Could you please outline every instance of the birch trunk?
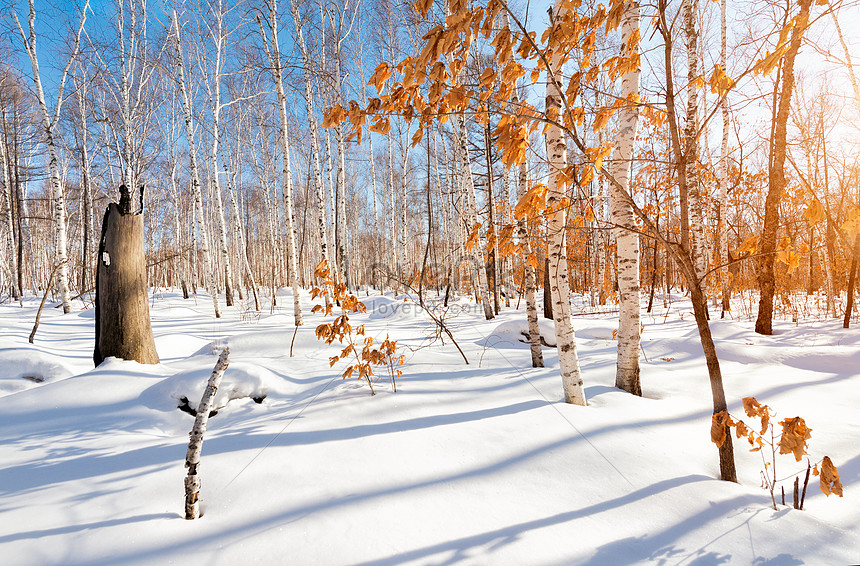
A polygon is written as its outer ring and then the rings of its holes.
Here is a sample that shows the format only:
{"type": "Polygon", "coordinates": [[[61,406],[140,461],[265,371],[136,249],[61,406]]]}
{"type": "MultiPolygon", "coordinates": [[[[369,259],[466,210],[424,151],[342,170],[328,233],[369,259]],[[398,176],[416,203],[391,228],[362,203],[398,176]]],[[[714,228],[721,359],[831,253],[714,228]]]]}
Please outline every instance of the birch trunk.
{"type": "Polygon", "coordinates": [[[493,234],[494,241],[494,245],[489,255],[489,265],[491,272],[493,304],[495,314],[500,314],[499,265],[497,254],[498,246],[498,236],[495,218],[495,210],[491,148],[491,137],[489,123],[485,124],[484,133],[485,157],[487,165],[487,185],[489,212],[489,224],[493,234]]]}
{"type": "MultiPolygon", "coordinates": [[[[212,188],[216,197],[216,202],[220,249],[221,256],[225,266],[225,299],[227,306],[233,306],[233,277],[232,262],[230,256],[227,235],[229,229],[225,218],[220,179],[218,161],[223,152],[220,141],[221,129],[221,85],[224,47],[223,12],[221,1],[213,15],[216,23],[211,34],[215,47],[215,58],[211,84],[207,76],[203,82],[208,94],[213,121],[212,126],[212,139],[209,154],[209,161],[212,180],[212,188]]],[[[235,222],[239,222],[238,207],[234,216],[235,222]]]]}
{"type": "MultiPolygon", "coordinates": [[[[298,265],[296,249],[296,232],[294,210],[292,199],[292,180],[290,162],[290,151],[288,121],[286,107],[286,99],[283,86],[283,79],[277,35],[277,15],[276,0],[271,0],[269,27],[272,36],[268,39],[260,22],[261,34],[268,45],[267,50],[278,97],[278,107],[281,124],[281,135],[283,171],[282,179],[283,187],[283,196],[287,226],[287,238],[289,262],[290,282],[293,294],[294,316],[294,322],[296,327],[303,325],[299,292],[298,277],[298,265]]],[[[320,227],[323,256],[326,260],[325,222],[324,211],[321,211],[320,227]]],[[[293,13],[300,38],[302,32],[298,26],[297,13],[294,6],[293,13]]],[[[312,99],[308,98],[308,113],[313,116],[312,99]]],[[[311,125],[312,133],[315,137],[315,120],[311,125]]],[[[306,93],[309,87],[306,68],[306,93]]],[[[318,158],[316,151],[314,155],[318,158]]]]}
{"type": "MultiPolygon", "coordinates": [[[[728,195],[727,190],[728,176],[727,172],[728,161],[729,116],[728,93],[725,93],[720,103],[722,114],[722,134],[720,160],[718,172],[720,188],[718,250],[719,262],[723,265],[721,269],[722,295],[722,312],[721,319],[727,312],[731,313],[731,292],[730,275],[728,266],[729,262],[727,204],[728,195]]],[[[722,67],[727,73],[727,24],[726,20],[727,8],[727,0],[721,0],[721,53],[720,58],[722,67]]]]}
{"type": "Polygon", "coordinates": [[[197,409],[195,422],[190,434],[190,442],[187,450],[185,466],[189,471],[184,481],[185,491],[185,519],[192,520],[199,517],[199,493],[201,486],[201,480],[199,474],[199,466],[201,457],[203,440],[207,427],[210,412],[215,395],[221,383],[223,375],[229,364],[229,348],[225,348],[219,356],[197,409]]]}
{"type": "MultiPolygon", "coordinates": [[[[609,184],[611,214],[617,244],[619,303],[619,325],[617,334],[618,344],[616,378],[616,387],[641,397],[640,368],[640,276],[639,270],[640,244],[634,213],[629,196],[634,145],[638,126],[639,111],[634,99],[639,95],[640,68],[636,68],[623,75],[621,97],[629,102],[619,110],[618,131],[614,157],[609,168],[618,184],[609,184]]],[[[640,21],[640,8],[637,0],[628,0],[625,4],[621,25],[622,45],[629,45],[634,34],[638,36],[640,21]]],[[[630,56],[641,51],[636,43],[635,52],[628,51],[623,55],[630,56]]]]}
{"type": "Polygon", "coordinates": [[[86,13],[89,8],[89,0],[84,5],[72,53],[62,73],[59,84],[57,100],[52,118],[49,112],[40,76],[37,52],[37,39],[35,29],[35,19],[36,13],[34,0],[29,0],[28,34],[26,34],[17,17],[17,13],[13,11],[13,17],[31,63],[33,78],[42,125],[44,138],[48,151],[50,180],[52,189],[55,243],[55,264],[60,266],[56,277],[64,313],[71,312],[69,285],[65,198],[60,178],[58,158],[55,140],[55,129],[58,122],[63,101],[64,84],[71,66],[77,56],[81,36],[86,20],[86,13]]]}
{"type": "MultiPolygon", "coordinates": [[[[311,64],[302,29],[300,17],[296,0],[290,0],[291,12],[295,28],[296,38],[299,45],[302,58],[305,94],[307,109],[307,116],[311,138],[311,153],[313,165],[312,172],[318,210],[320,249],[322,258],[336,275],[337,266],[333,266],[329,256],[328,243],[328,233],[326,225],[326,209],[320,162],[320,146],[318,136],[318,129],[312,87],[312,73],[311,64]]],[[[331,293],[326,293],[326,303],[328,303],[331,293]]],[[[272,17],[275,18],[274,9],[272,17]]],[[[273,41],[273,45],[277,42],[273,41]]]]}
{"type": "MultiPolygon", "coordinates": [[[[254,299],[255,305],[255,310],[259,312],[261,308],[257,287],[256,279],[250,265],[248,254],[248,246],[242,225],[239,207],[234,187],[234,180],[240,177],[230,172],[236,170],[231,161],[230,165],[231,171],[227,170],[229,156],[222,153],[222,161],[227,188],[232,211],[232,215],[234,219],[233,224],[239,244],[242,261],[254,299]]],[[[271,216],[271,200],[267,199],[266,207],[268,216],[271,216]]],[[[275,241],[270,230],[271,241],[273,249],[277,249],[275,241]]],[[[265,190],[268,197],[268,185],[265,190]]]]}
{"type": "Polygon", "coordinates": [[[395,282],[394,289],[396,297],[400,287],[399,281],[401,276],[397,254],[398,248],[396,244],[397,240],[396,231],[396,203],[394,187],[393,148],[393,143],[391,131],[387,133],[388,167],[388,196],[390,216],[390,246],[389,250],[391,254],[391,272],[395,278],[395,282]]]}
{"type": "MultiPolygon", "coordinates": [[[[549,164],[547,203],[549,213],[547,230],[549,239],[549,277],[560,369],[565,402],[583,406],[587,404],[580,369],[572,319],[566,250],[566,211],[563,205],[565,187],[559,183],[560,172],[567,166],[567,149],[564,131],[557,124],[549,123],[545,128],[546,151],[549,164]]],[[[550,115],[554,109],[559,118],[562,110],[561,53],[553,53],[547,69],[546,112],[550,115]]],[[[565,12],[560,3],[550,11],[551,34],[556,32],[556,17],[565,12]]]]}
{"type": "MultiPolygon", "coordinates": [[[[688,65],[688,97],[685,130],[685,154],[686,178],[688,189],[688,209],[690,228],[690,241],[697,277],[702,278],[706,272],[706,255],[703,224],[703,215],[698,172],[699,151],[698,144],[698,89],[695,83],[699,79],[698,59],[698,32],[696,28],[696,18],[698,7],[698,0],[683,0],[682,9],[688,65]]],[[[703,289],[706,284],[702,281],[703,289]]]]}
{"type": "Polygon", "coordinates": [[[5,140],[0,140],[0,165],[3,169],[3,191],[2,195],[4,200],[4,218],[3,220],[7,230],[6,251],[6,256],[10,263],[9,267],[10,273],[10,284],[12,291],[12,298],[18,301],[21,297],[22,289],[20,289],[17,278],[18,269],[17,260],[17,256],[15,250],[15,231],[13,217],[13,197],[11,180],[9,172],[8,155],[6,148],[5,140]]]}
{"type": "MultiPolygon", "coordinates": [[[[411,280],[411,274],[408,251],[409,245],[407,238],[407,171],[409,155],[411,149],[411,145],[408,141],[404,144],[401,128],[402,120],[398,119],[401,147],[401,166],[399,220],[400,241],[397,247],[400,253],[400,275],[408,290],[411,280]]],[[[407,140],[409,138],[407,125],[407,140]]]]}
{"type": "Polygon", "coordinates": [[[211,295],[216,319],[221,317],[214,274],[213,262],[210,251],[209,239],[205,214],[203,208],[203,198],[198,164],[190,97],[187,90],[180,31],[177,12],[173,10],[174,45],[176,61],[176,66],[179,76],[177,82],[180,91],[186,137],[189,148],[189,154],[191,174],[191,186],[204,266],[202,268],[204,281],[207,289],[211,295]]]}

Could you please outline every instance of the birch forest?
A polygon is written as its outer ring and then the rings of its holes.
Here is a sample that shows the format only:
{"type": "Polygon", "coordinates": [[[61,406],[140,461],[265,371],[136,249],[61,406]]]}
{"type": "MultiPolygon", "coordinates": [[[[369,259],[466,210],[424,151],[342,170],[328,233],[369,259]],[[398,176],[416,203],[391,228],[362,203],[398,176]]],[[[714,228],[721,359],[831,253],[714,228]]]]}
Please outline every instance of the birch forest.
{"type": "MultiPolygon", "coordinates": [[[[355,465],[357,503],[450,485],[554,453],[559,460],[532,468],[536,489],[566,496],[530,495],[545,515],[526,520],[508,487],[532,482],[524,473],[472,498],[476,516],[463,529],[512,512],[517,518],[466,536],[444,531],[459,520],[445,513],[426,541],[415,535],[327,556],[299,546],[296,563],[633,563],[707,548],[685,540],[686,527],[633,523],[644,554],[629,559],[618,537],[577,532],[602,544],[593,555],[547,549],[520,534],[582,520],[570,509],[623,513],[608,522],[651,516],[639,499],[656,500],[657,523],[675,516],[661,494],[706,480],[725,480],[681,500],[711,501],[712,508],[683,522],[732,557],[734,537],[714,526],[722,516],[739,517],[773,535],[755,548],[775,554],[782,534],[748,509],[785,509],[803,510],[810,476],[822,486],[810,504],[816,521],[768,515],[837,542],[817,549],[792,547],[769,562],[754,550],[728,563],[841,563],[856,555],[856,498],[829,513],[818,502],[860,478],[856,431],[835,415],[850,414],[857,384],[860,250],[860,4],[857,0],[553,0],[539,3],[508,0],[77,0],[66,2],[6,1],[0,24],[0,369],[0,398],[27,400],[20,377],[49,396],[56,375],[144,383],[154,371],[165,383],[130,393],[96,386],[97,395],[129,395],[124,411],[152,410],[160,397],[196,418],[187,464],[186,518],[219,521],[221,501],[283,443],[309,458],[283,458],[284,484],[318,474],[338,502],[355,494],[329,474],[331,453],[314,460],[318,439],[351,445],[340,457],[372,460],[392,473],[379,488],[355,465]],[[373,437],[398,433],[443,436],[449,425],[467,431],[404,447],[402,462],[374,450],[373,437]],[[588,504],[566,500],[578,491],[556,482],[561,468],[590,474],[588,504]],[[567,456],[568,442],[547,437],[540,448],[517,444],[551,431],[555,417],[585,452],[567,456]],[[480,428],[501,418],[526,418],[546,402],[548,420],[480,428]],[[114,225],[135,233],[135,261],[120,237],[105,235],[114,225]],[[730,498],[761,480],[765,503],[730,498]],[[227,454],[247,462],[234,476],[216,470],[227,454]],[[195,373],[201,385],[190,394],[167,386],[195,373]],[[597,494],[605,476],[618,492],[609,507],[597,494]],[[600,441],[607,430],[621,436],[629,455],[600,441]],[[358,388],[383,409],[364,409],[348,387],[358,388]],[[420,460],[442,446],[453,446],[452,459],[420,460]],[[830,457],[807,444],[814,427],[830,457]],[[351,399],[331,415],[322,410],[339,397],[351,399]],[[373,421],[400,411],[411,416],[395,423],[373,421]],[[214,448],[211,465],[203,444],[208,425],[214,448]],[[689,476],[673,458],[689,450],[689,476]],[[266,429],[297,406],[282,430],[266,429]],[[95,369],[88,359],[95,316],[95,369]],[[264,409],[273,421],[244,421],[264,409]],[[222,435],[228,421],[242,443],[222,435]],[[207,491],[210,472],[222,491],[207,491]],[[436,476],[408,484],[428,469],[436,476]]],[[[287,499],[260,531],[290,526],[340,504],[303,507],[287,499]]],[[[157,525],[151,528],[153,554],[117,554],[116,563],[184,559],[180,545],[164,550],[157,525]]],[[[121,425],[129,433],[188,439],[165,423],[121,425]]],[[[10,485],[33,488],[26,463],[10,485]]],[[[384,515],[398,533],[399,511],[384,515]]],[[[47,525],[37,533],[77,532],[47,525]]],[[[141,510],[147,524],[166,518],[141,510]]],[[[159,444],[140,451],[160,459],[159,444]]],[[[84,553],[81,563],[109,563],[84,553]]]]}

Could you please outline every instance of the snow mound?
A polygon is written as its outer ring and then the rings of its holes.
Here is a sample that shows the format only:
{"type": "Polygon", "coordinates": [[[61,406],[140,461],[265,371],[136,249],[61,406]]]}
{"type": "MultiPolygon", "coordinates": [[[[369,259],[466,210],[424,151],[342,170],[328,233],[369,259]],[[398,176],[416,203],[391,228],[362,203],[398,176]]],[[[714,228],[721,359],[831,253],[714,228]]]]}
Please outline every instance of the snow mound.
{"type": "Polygon", "coordinates": [[[382,302],[374,305],[372,309],[368,306],[369,320],[385,320],[391,322],[408,321],[413,320],[419,315],[423,316],[423,309],[418,305],[412,302],[392,302],[388,303],[382,302]]]}
{"type": "MultiPolygon", "coordinates": [[[[517,342],[527,344],[529,335],[528,330],[528,324],[527,320],[513,320],[499,324],[487,338],[486,343],[487,346],[499,346],[506,343],[513,345],[517,342]]],[[[538,322],[542,345],[553,347],[557,345],[554,325],[553,321],[546,319],[539,319],[538,322]]]]}
{"type": "Polygon", "coordinates": [[[161,359],[182,358],[187,357],[195,352],[199,352],[209,344],[207,340],[186,334],[166,334],[155,337],[156,349],[161,359]]]}
{"type": "MultiPolygon", "coordinates": [[[[214,398],[212,410],[219,410],[225,407],[230,401],[247,398],[262,400],[272,392],[284,394],[290,393],[289,384],[267,369],[253,363],[236,361],[230,363],[223,376],[221,384],[214,398]]],[[[214,359],[212,364],[206,366],[180,372],[161,381],[147,390],[144,395],[152,401],[152,405],[165,410],[176,409],[185,398],[192,407],[196,407],[203,395],[214,366],[214,359]]]]}
{"type": "Polygon", "coordinates": [[[193,356],[208,355],[217,355],[225,347],[229,347],[231,359],[244,356],[257,358],[264,357],[276,357],[289,355],[290,344],[293,336],[293,330],[287,331],[268,331],[264,334],[256,333],[240,333],[221,340],[208,343],[197,351],[193,356]]]}
{"type": "Polygon", "coordinates": [[[11,348],[0,350],[0,397],[31,388],[43,383],[55,381],[70,377],[74,374],[64,362],[62,357],[46,353],[33,348],[11,348]]]}

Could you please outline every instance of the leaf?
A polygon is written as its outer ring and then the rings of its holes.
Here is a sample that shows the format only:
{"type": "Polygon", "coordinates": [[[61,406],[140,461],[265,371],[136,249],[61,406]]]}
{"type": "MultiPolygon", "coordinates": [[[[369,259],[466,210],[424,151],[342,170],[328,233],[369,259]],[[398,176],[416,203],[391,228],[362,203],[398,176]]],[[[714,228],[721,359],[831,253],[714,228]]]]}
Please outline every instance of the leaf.
{"type": "Polygon", "coordinates": [[[820,202],[816,200],[805,210],[802,217],[812,224],[815,224],[825,219],[825,211],[823,207],[820,202]]]}
{"type": "Polygon", "coordinates": [[[431,6],[432,8],[433,0],[416,0],[414,4],[416,11],[420,14],[422,18],[425,18],[431,6]]]}
{"type": "Polygon", "coordinates": [[[480,228],[480,223],[476,223],[473,227],[472,231],[468,237],[466,243],[466,249],[469,250],[477,244],[479,236],[480,228]]]}
{"type": "Polygon", "coordinates": [[[743,436],[749,436],[750,432],[751,432],[743,421],[737,421],[736,426],[736,438],[740,438],[743,436]]]}
{"type": "Polygon", "coordinates": [[[315,268],[314,274],[315,278],[324,278],[328,276],[329,270],[327,264],[327,262],[324,258],[315,268]]]}
{"type": "Polygon", "coordinates": [[[851,210],[848,215],[846,221],[841,226],[841,230],[849,236],[855,236],[860,234],[860,207],[851,210]]]}
{"type": "Polygon", "coordinates": [[[412,146],[413,148],[418,145],[421,141],[423,137],[423,128],[419,127],[416,131],[414,135],[412,137],[412,146]]]}
{"type": "Polygon", "coordinates": [[[758,235],[753,235],[746,239],[743,243],[741,247],[737,250],[736,255],[740,255],[741,253],[748,252],[751,254],[755,253],[758,245],[759,237],[758,235]]]}
{"type": "Polygon", "coordinates": [[[322,128],[330,128],[338,125],[347,119],[347,112],[343,107],[337,104],[330,108],[325,112],[322,124],[322,128]]]}
{"type": "Polygon", "coordinates": [[[711,432],[711,439],[718,447],[722,446],[726,439],[726,431],[733,423],[727,411],[724,410],[718,413],[717,413],[712,416],[711,432]]]}
{"type": "Polygon", "coordinates": [[[746,415],[749,417],[754,417],[759,415],[759,411],[762,406],[753,396],[742,398],[742,402],[746,415]]]}
{"type": "Polygon", "coordinates": [[[711,88],[711,92],[720,96],[724,96],[734,85],[733,79],[727,75],[721,65],[716,64],[709,80],[709,83],[711,88]]]}
{"type": "Polygon", "coordinates": [[[807,427],[803,418],[800,417],[788,418],[779,423],[784,428],[778,444],[781,454],[793,453],[797,461],[801,460],[802,456],[806,454],[806,442],[811,436],[812,429],[807,427]]]}
{"type": "Polygon", "coordinates": [[[843,497],[843,487],[841,483],[839,474],[829,457],[825,456],[822,462],[820,474],[820,488],[828,497],[832,492],[840,497],[843,497]]]}
{"type": "Polygon", "coordinates": [[[367,84],[375,87],[378,93],[382,91],[386,82],[392,73],[392,69],[384,62],[378,65],[367,84]]]}

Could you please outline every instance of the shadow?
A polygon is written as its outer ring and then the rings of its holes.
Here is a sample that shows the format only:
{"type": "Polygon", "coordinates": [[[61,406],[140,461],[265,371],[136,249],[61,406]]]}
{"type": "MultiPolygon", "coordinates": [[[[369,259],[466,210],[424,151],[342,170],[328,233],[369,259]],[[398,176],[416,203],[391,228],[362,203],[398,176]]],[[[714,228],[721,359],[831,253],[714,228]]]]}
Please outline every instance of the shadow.
{"type": "Polygon", "coordinates": [[[10,535],[0,536],[0,544],[28,539],[38,539],[44,537],[69,534],[86,530],[97,529],[121,525],[151,521],[162,519],[183,519],[183,517],[177,513],[158,513],[156,514],[148,514],[131,517],[81,524],[55,528],[22,532],[10,535]]]}
{"type": "Polygon", "coordinates": [[[790,555],[783,553],[769,559],[766,559],[762,557],[757,557],[752,564],[755,566],[802,566],[804,562],[790,555]]]}
{"type": "MultiPolygon", "coordinates": [[[[468,550],[488,546],[494,550],[517,541],[525,532],[579,519],[627,505],[683,485],[714,480],[704,476],[689,475],[658,482],[617,498],[541,519],[529,521],[484,533],[443,542],[438,544],[396,554],[380,559],[361,563],[362,566],[377,566],[415,561],[426,562],[432,556],[451,553],[443,558],[437,556],[438,564],[453,564],[470,558],[468,550]]],[[[635,539],[630,538],[612,542],[599,548],[596,554],[585,564],[593,566],[603,566],[613,564],[627,564],[643,559],[649,559],[656,556],[671,556],[681,554],[682,550],[658,550],[666,544],[659,538],[674,539],[701,525],[703,520],[713,515],[733,509],[740,505],[753,503],[753,496],[744,495],[713,505],[657,538],[639,552],[630,552],[632,543],[653,540],[646,537],[635,539]]],[[[703,562],[700,564],[718,564],[721,562],[703,562]]]]}
{"type": "MultiPolygon", "coordinates": [[[[382,559],[361,563],[366,566],[389,564],[399,564],[411,561],[426,563],[428,557],[449,551],[453,555],[438,564],[451,564],[468,558],[466,551],[471,548],[488,545],[495,549],[513,543],[526,531],[564,523],[620,507],[684,485],[700,482],[714,482],[712,478],[697,474],[661,481],[617,498],[544,518],[525,522],[480,534],[452,540],[422,548],[396,554],[382,559]]],[[[336,507],[380,498],[491,473],[513,464],[509,458],[497,464],[452,475],[405,486],[386,488],[342,499],[320,502],[294,508],[274,515],[264,516],[243,525],[231,525],[197,538],[193,543],[194,547],[204,548],[216,541],[220,544],[225,544],[225,537],[244,537],[336,507]]],[[[89,566],[116,564],[132,558],[138,561],[157,561],[180,548],[188,549],[189,541],[182,541],[146,551],[114,555],[108,560],[97,562],[88,562],[89,566]]],[[[756,497],[745,495],[722,502],[703,511],[707,516],[755,503],[756,497]]],[[[512,459],[517,462],[533,457],[536,453],[552,450],[560,443],[553,443],[522,454],[512,459]]],[[[623,564],[623,562],[604,562],[600,564],[623,564]]],[[[691,528],[699,523],[683,523],[691,528]]]]}
{"type": "MultiPolygon", "coordinates": [[[[515,414],[547,406],[543,400],[532,400],[501,407],[458,413],[420,417],[385,423],[363,425],[334,429],[299,432],[285,432],[273,438],[268,435],[256,435],[255,441],[252,445],[284,447],[317,444],[361,438],[366,438],[377,435],[413,431],[435,427],[459,424],[515,414]]],[[[243,432],[236,434],[225,434],[207,440],[206,451],[210,454],[229,452],[237,445],[248,449],[249,436],[243,432]]]]}

